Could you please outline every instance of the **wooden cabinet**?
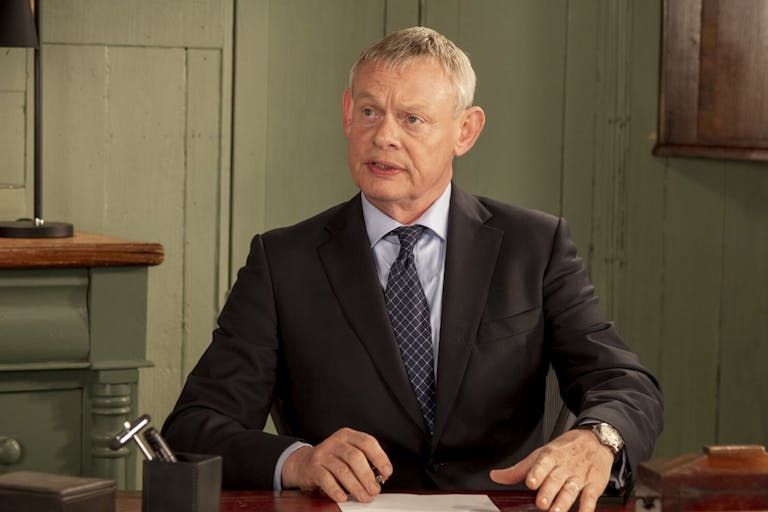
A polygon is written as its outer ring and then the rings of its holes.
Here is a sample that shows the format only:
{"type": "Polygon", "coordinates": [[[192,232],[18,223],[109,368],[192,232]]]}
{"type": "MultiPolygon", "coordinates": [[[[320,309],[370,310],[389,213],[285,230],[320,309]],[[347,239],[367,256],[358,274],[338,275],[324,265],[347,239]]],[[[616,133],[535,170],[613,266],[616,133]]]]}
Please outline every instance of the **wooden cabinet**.
{"type": "Polygon", "coordinates": [[[138,368],[151,366],[146,359],[147,267],[162,262],[164,249],[158,244],[131,242],[109,237],[79,233],[68,239],[26,240],[0,239],[0,473],[24,469],[111,478],[122,488],[136,487],[135,453],[127,448],[114,452],[106,446],[111,436],[121,429],[124,421],[137,415],[137,396],[138,368]]]}
{"type": "Polygon", "coordinates": [[[74,474],[81,473],[82,433],[82,418],[78,413],[82,406],[82,392],[79,388],[59,389],[52,387],[38,389],[24,389],[14,392],[0,392],[0,409],[3,413],[1,424],[3,447],[0,451],[0,458],[3,470],[30,469],[39,469],[55,473],[74,474]]]}

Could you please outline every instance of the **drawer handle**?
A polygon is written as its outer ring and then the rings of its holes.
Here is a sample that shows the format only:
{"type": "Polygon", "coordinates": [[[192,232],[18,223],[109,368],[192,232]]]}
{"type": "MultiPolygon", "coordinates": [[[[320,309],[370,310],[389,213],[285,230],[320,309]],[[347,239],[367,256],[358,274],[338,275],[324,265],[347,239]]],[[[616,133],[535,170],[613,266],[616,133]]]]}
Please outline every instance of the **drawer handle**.
{"type": "Polygon", "coordinates": [[[22,454],[22,448],[19,442],[13,438],[0,436],[0,464],[8,465],[16,463],[20,461],[22,454]]]}

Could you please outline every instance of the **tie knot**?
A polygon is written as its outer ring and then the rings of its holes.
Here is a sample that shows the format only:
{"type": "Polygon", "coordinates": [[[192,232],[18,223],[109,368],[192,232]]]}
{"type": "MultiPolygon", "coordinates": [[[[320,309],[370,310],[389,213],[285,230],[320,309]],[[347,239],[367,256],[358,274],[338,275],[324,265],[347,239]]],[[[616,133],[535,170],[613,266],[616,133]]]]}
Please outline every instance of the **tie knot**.
{"type": "Polygon", "coordinates": [[[401,246],[401,252],[406,251],[412,253],[416,243],[427,227],[420,225],[412,225],[410,226],[401,226],[391,231],[390,233],[397,235],[401,246]]]}

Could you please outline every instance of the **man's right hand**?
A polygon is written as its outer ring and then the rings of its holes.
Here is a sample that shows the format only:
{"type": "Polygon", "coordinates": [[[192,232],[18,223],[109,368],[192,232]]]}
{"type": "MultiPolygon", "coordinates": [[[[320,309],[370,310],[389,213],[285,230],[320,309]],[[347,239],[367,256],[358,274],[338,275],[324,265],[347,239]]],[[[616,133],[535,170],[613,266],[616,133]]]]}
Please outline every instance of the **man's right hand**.
{"type": "Polygon", "coordinates": [[[341,428],[315,447],[302,447],[290,455],[284,463],[281,474],[283,488],[297,487],[308,491],[320,489],[337,503],[347,501],[347,492],[360,502],[370,502],[381,490],[371,465],[375,466],[385,481],[391,476],[393,469],[387,456],[375,438],[365,433],[346,428],[341,428]]]}

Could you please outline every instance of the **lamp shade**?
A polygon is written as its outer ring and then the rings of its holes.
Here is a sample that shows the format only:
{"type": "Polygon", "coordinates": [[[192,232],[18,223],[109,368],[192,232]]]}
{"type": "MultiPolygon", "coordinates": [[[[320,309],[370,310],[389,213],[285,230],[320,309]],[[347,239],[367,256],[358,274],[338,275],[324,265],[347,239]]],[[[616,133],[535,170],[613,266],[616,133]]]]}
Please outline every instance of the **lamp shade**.
{"type": "Polygon", "coordinates": [[[33,15],[29,0],[0,0],[0,47],[19,47],[38,48],[38,38],[33,15]]]}

